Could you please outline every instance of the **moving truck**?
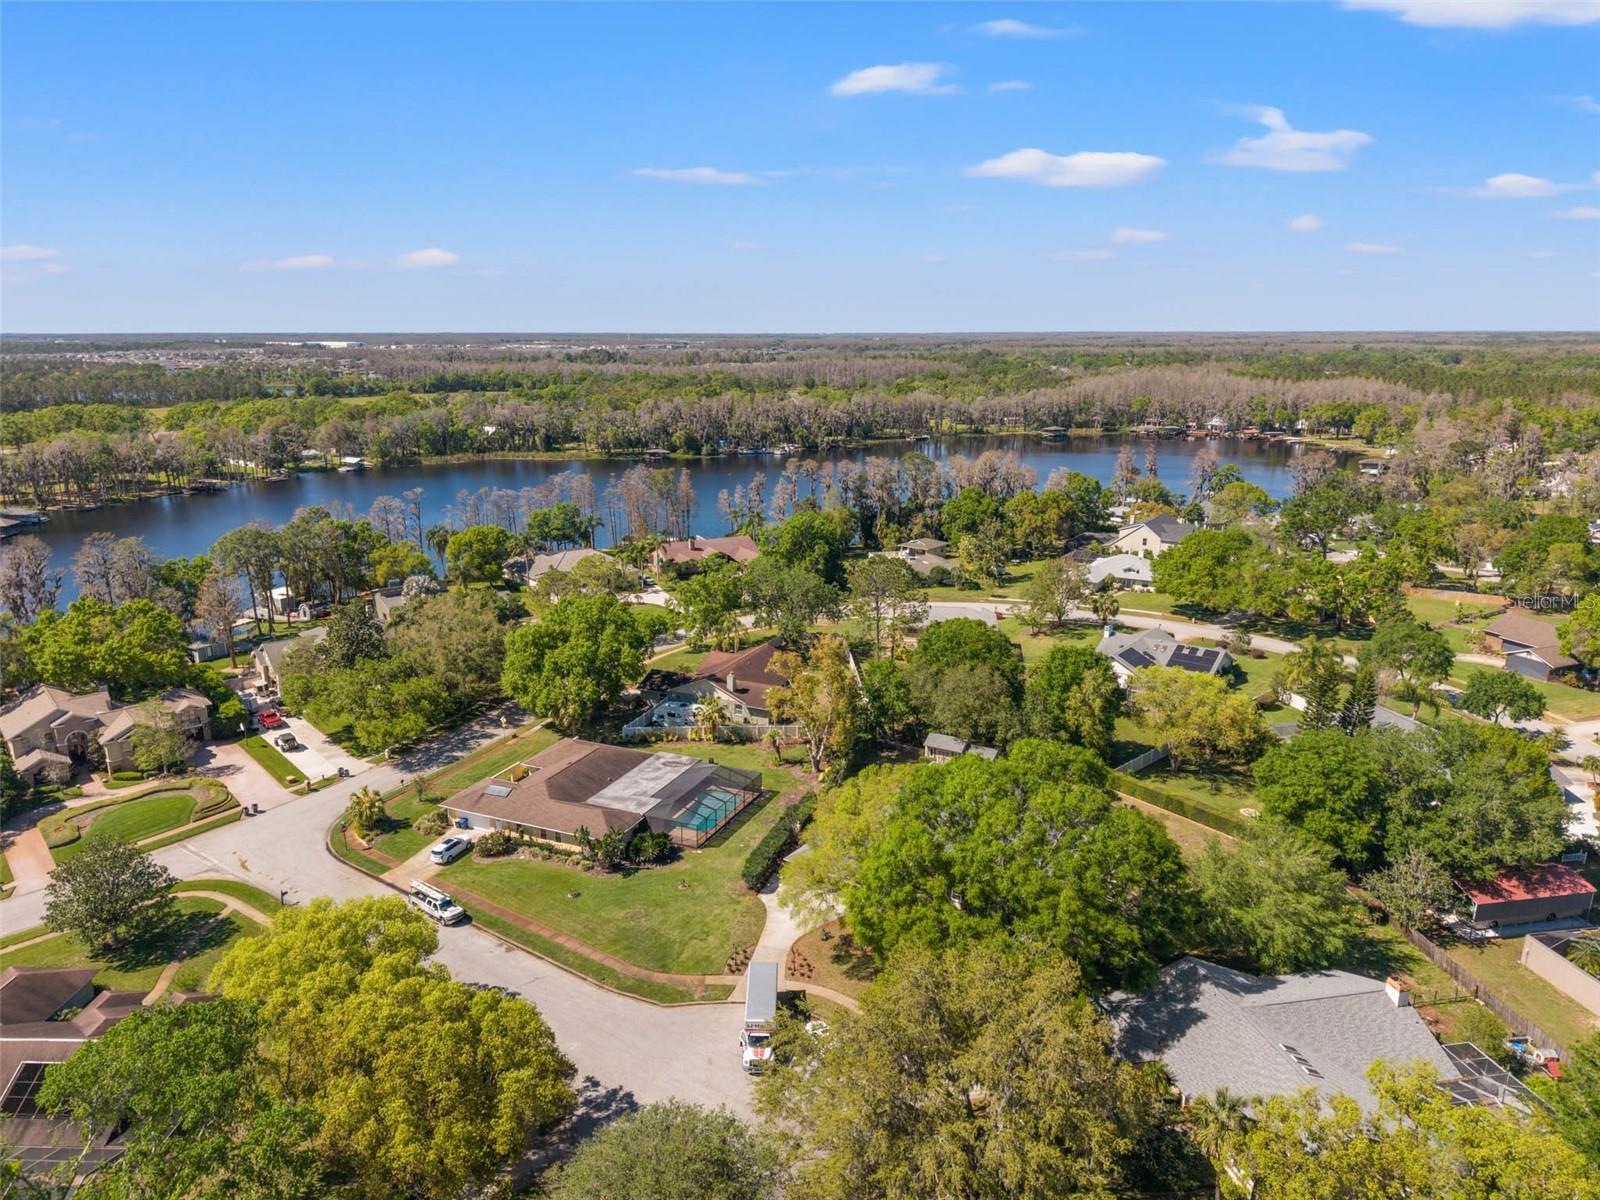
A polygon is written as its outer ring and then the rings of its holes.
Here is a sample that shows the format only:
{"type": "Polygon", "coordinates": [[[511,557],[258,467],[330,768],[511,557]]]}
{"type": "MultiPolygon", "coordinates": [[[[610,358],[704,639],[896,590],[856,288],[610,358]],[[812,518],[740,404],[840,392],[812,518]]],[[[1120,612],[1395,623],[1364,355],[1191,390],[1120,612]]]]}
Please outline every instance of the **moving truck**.
{"type": "Polygon", "coordinates": [[[777,1008],[778,964],[774,962],[751,962],[747,970],[747,988],[743,1029],[740,1040],[743,1069],[750,1074],[759,1073],[772,1056],[771,1040],[777,1008]]]}

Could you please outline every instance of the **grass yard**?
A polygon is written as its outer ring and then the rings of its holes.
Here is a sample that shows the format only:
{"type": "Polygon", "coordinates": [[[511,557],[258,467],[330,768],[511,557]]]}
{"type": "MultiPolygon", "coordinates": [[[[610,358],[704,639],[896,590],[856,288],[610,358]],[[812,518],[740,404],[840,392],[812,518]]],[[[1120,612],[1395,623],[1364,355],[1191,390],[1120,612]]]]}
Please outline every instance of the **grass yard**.
{"type": "Polygon", "coordinates": [[[302,781],[298,768],[274,747],[261,734],[253,734],[242,739],[239,744],[250,757],[270,773],[280,785],[287,788],[302,781]]]}
{"type": "Polygon", "coordinates": [[[1458,945],[1447,950],[1450,955],[1495,990],[1502,999],[1569,1046],[1595,1033],[1600,1024],[1587,1010],[1520,964],[1523,938],[1493,940],[1476,946],[1458,945]]]}
{"type": "Polygon", "coordinates": [[[1056,556],[1009,564],[1005,582],[998,588],[984,586],[966,587],[958,585],[935,586],[924,589],[929,600],[948,602],[978,602],[994,598],[1019,599],[1039,565],[1060,560],[1056,556]]]}
{"type": "MultiPolygon", "coordinates": [[[[425,815],[439,811],[439,804],[418,797],[416,787],[410,787],[386,802],[386,810],[393,824],[389,831],[377,838],[372,844],[374,848],[397,859],[407,859],[435,839],[413,829],[411,823],[425,815]]],[[[441,794],[425,788],[424,797],[441,794]]]]}
{"type": "Polygon", "coordinates": [[[1192,862],[1199,857],[1213,840],[1219,840],[1226,844],[1234,841],[1230,836],[1171,811],[1129,797],[1120,797],[1120,802],[1154,818],[1162,824],[1179,848],[1186,862],[1192,862]]]}
{"type": "Polygon", "coordinates": [[[88,826],[76,841],[51,849],[56,862],[68,860],[81,851],[91,838],[138,842],[189,823],[196,805],[195,796],[188,792],[156,793],[91,813],[88,826]]]}
{"type": "MultiPolygon", "coordinates": [[[[685,851],[673,865],[625,874],[591,875],[561,864],[529,860],[460,860],[440,873],[447,890],[453,884],[513,911],[521,913],[634,965],[673,974],[722,974],[730,954],[757,941],[766,915],[760,901],[745,890],[738,876],[747,853],[777,820],[780,800],[776,796],[753,805],[702,849],[685,851]]],[[[761,748],[702,744],[673,745],[674,752],[715,759],[719,763],[762,770],[765,787],[784,794],[799,788],[799,779],[789,771],[768,767],[769,754],[761,748]]]]}
{"type": "Polygon", "coordinates": [[[181,881],[173,886],[172,891],[177,894],[204,891],[224,894],[248,904],[269,917],[277,913],[283,906],[277,898],[267,892],[248,884],[233,880],[200,878],[191,880],[181,881]]]}
{"type": "Polygon", "coordinates": [[[1030,666],[1056,646],[1076,643],[1092,647],[1098,643],[1101,631],[1097,625],[1079,622],[1071,623],[1058,630],[1035,635],[1024,620],[1009,616],[1000,621],[999,627],[1011,640],[1021,646],[1024,663],[1030,666]]]}
{"type": "MultiPolygon", "coordinates": [[[[94,981],[102,987],[123,990],[148,990],[153,988],[165,966],[182,952],[185,963],[214,958],[251,924],[219,919],[223,906],[219,901],[196,897],[179,897],[176,902],[176,917],[169,925],[143,941],[129,945],[105,957],[93,957],[78,938],[66,933],[20,948],[0,952],[0,970],[10,966],[53,967],[96,967],[94,981]]],[[[44,930],[24,931],[35,937],[44,930]]]]}

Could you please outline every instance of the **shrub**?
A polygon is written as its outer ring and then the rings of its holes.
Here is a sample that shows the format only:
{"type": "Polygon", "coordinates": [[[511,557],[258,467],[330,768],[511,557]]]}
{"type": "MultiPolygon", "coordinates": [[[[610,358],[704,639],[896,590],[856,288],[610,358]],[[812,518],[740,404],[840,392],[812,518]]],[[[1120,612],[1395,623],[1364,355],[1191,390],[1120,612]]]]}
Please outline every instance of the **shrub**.
{"type": "Polygon", "coordinates": [[[1478,1003],[1465,1002],[1450,1007],[1458,1039],[1473,1043],[1493,1058],[1508,1063],[1512,1060],[1511,1051],[1503,1044],[1511,1031],[1503,1020],[1488,1008],[1478,1003]]]}
{"type": "Polygon", "coordinates": [[[628,848],[627,855],[632,862],[647,864],[657,864],[666,862],[672,857],[675,848],[669,835],[663,832],[647,831],[634,836],[628,848]]]}
{"type": "Polygon", "coordinates": [[[444,832],[448,823],[443,810],[436,810],[421,815],[414,819],[411,824],[413,830],[426,836],[436,836],[444,832]]]}
{"type": "Polygon", "coordinates": [[[58,798],[64,801],[81,798],[83,794],[82,787],[72,786],[60,790],[58,798]]]}
{"type": "Polygon", "coordinates": [[[473,852],[475,858],[489,858],[503,856],[511,852],[516,847],[516,840],[504,831],[494,830],[481,835],[474,841],[473,852]]]}
{"type": "Polygon", "coordinates": [[[48,848],[59,848],[77,841],[82,835],[82,829],[71,820],[63,818],[52,818],[40,823],[39,828],[48,848]]]}
{"type": "Polygon", "coordinates": [[[817,802],[814,794],[808,794],[782,814],[779,820],[750,852],[743,865],[740,878],[751,891],[758,891],[777,868],[781,858],[798,840],[799,836],[813,816],[817,802]]]}
{"type": "Polygon", "coordinates": [[[114,782],[138,782],[145,778],[145,773],[135,770],[124,770],[114,772],[111,777],[114,782]]]}

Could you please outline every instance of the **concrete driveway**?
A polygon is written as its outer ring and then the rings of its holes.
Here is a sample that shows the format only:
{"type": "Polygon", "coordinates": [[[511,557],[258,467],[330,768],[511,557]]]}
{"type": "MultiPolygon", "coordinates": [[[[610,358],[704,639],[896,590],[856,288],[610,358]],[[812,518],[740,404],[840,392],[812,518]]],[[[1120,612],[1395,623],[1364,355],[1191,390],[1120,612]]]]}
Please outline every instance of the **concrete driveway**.
{"type": "Polygon", "coordinates": [[[336,775],[341,766],[353,776],[370,768],[372,764],[345,751],[304,718],[283,715],[283,726],[262,733],[276,748],[276,737],[286,731],[292,733],[300,744],[297,750],[280,750],[306,780],[315,780],[336,775]]]}
{"type": "Polygon", "coordinates": [[[260,804],[263,808],[274,808],[295,799],[268,771],[247,754],[237,742],[229,743],[209,743],[202,747],[193,760],[192,769],[194,774],[216,779],[226,785],[242,805],[260,804]]]}

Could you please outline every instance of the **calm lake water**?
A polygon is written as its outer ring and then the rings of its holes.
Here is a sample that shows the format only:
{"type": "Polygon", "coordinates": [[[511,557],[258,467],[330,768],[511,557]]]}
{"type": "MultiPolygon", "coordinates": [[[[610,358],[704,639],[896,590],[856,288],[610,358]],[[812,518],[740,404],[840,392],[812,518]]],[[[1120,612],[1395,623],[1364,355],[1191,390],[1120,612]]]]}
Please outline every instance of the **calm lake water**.
{"type": "MultiPolygon", "coordinates": [[[[461,490],[532,487],[563,471],[582,471],[593,478],[597,495],[638,459],[522,460],[494,459],[411,465],[355,473],[319,472],[294,476],[285,482],[238,485],[220,493],[155,499],[86,512],[57,512],[36,532],[51,546],[54,564],[67,569],[80,543],[89,534],[105,531],[121,536],[138,535],[164,557],[186,557],[205,552],[222,533],[261,517],[276,526],[288,521],[297,509],[314,505],[347,506],[364,515],[375,498],[422,487],[425,525],[440,521],[461,490]]],[[[1109,484],[1120,448],[1131,439],[1141,469],[1147,443],[1137,438],[1077,438],[1056,442],[1021,436],[953,438],[937,443],[874,446],[809,457],[836,462],[894,456],[916,448],[937,461],[956,455],[974,457],[989,449],[1012,450],[1037,472],[1041,487],[1053,469],[1065,466],[1109,484]]],[[[1301,449],[1295,446],[1237,441],[1165,440],[1157,443],[1159,475],[1177,492],[1186,486],[1192,457],[1207,446],[1276,498],[1288,495],[1291,483],[1288,467],[1301,449]]],[[[699,500],[693,531],[706,536],[725,532],[717,506],[718,492],[747,483],[758,471],[767,475],[767,497],[787,458],[765,455],[687,461],[699,500]]],[[[601,545],[609,542],[608,532],[601,530],[601,545]]],[[[69,571],[67,592],[74,595],[69,571]]]]}

